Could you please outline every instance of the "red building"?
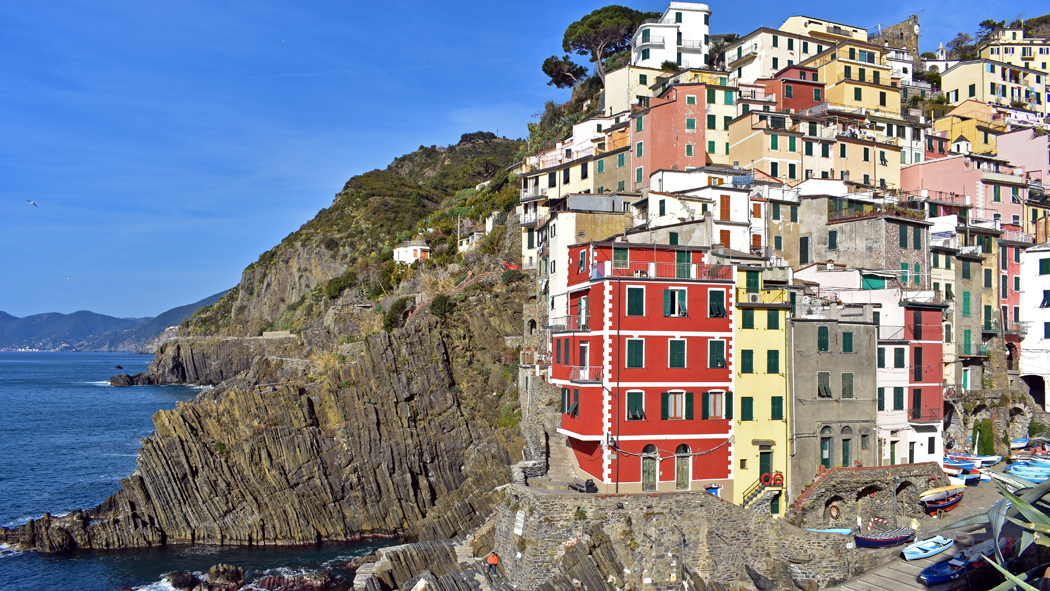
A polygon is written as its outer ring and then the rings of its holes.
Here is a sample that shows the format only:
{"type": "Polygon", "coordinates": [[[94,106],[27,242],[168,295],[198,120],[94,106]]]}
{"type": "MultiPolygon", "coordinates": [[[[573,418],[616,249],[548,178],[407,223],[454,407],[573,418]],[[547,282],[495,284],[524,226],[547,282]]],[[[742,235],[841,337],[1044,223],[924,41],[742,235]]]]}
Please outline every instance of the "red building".
{"type": "Polygon", "coordinates": [[[706,106],[707,84],[678,84],[669,88],[658,96],[649,98],[646,106],[636,107],[632,114],[633,136],[633,165],[635,169],[634,186],[636,190],[648,185],[650,173],[659,169],[680,170],[703,167],[706,163],[706,150],[705,133],[707,117],[706,106]]]}
{"type": "Polygon", "coordinates": [[[617,242],[596,242],[569,247],[569,317],[551,320],[553,361],[550,382],[561,389],[562,431],[567,437],[580,469],[604,492],[633,492],[655,490],[699,490],[710,484],[730,485],[732,477],[732,432],[734,368],[733,328],[735,267],[706,264],[706,248],[617,242]]]}
{"type": "Polygon", "coordinates": [[[818,80],[818,72],[816,68],[793,65],[778,71],[772,79],[758,79],[755,83],[766,88],[766,94],[775,96],[775,111],[797,113],[823,103],[825,99],[824,92],[825,82],[818,80]]]}
{"type": "Polygon", "coordinates": [[[943,417],[943,395],[944,385],[942,360],[944,340],[943,313],[948,305],[929,301],[925,298],[913,300],[904,299],[901,303],[905,317],[905,338],[910,341],[910,359],[909,385],[910,393],[908,420],[917,432],[922,432],[921,425],[927,424],[930,437],[935,437],[935,450],[941,450],[941,421],[943,417]]]}
{"type": "Polygon", "coordinates": [[[932,132],[927,132],[923,160],[926,161],[946,157],[951,147],[950,139],[946,137],[946,132],[940,132],[936,135],[932,132]]]}

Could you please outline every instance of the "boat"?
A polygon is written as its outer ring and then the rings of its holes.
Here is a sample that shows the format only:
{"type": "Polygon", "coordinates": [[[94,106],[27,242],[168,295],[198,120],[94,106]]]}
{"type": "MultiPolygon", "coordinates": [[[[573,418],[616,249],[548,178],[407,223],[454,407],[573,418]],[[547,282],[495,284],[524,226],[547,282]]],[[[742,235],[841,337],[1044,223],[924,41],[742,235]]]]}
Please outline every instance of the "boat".
{"type": "Polygon", "coordinates": [[[906,560],[913,560],[931,557],[944,551],[952,547],[954,540],[939,536],[935,536],[925,540],[917,542],[908,546],[903,549],[903,555],[906,560]]]}
{"type": "Polygon", "coordinates": [[[1050,477],[1046,476],[1027,475],[1023,474],[1012,473],[1012,475],[1023,480],[1035,483],[1041,483],[1046,480],[1050,477]]]}
{"type": "Polygon", "coordinates": [[[1026,436],[1025,438],[1012,439],[1010,445],[1011,449],[1022,449],[1028,446],[1029,440],[1026,436]]]}
{"type": "Polygon", "coordinates": [[[982,467],[988,468],[997,464],[1001,462],[1003,458],[997,455],[989,455],[987,456],[973,456],[982,460],[982,467]]]}
{"type": "Polygon", "coordinates": [[[942,468],[943,472],[947,475],[958,475],[962,473],[962,469],[946,465],[945,464],[942,468]]]}
{"type": "Polygon", "coordinates": [[[909,540],[914,536],[915,530],[909,527],[905,527],[886,531],[863,534],[854,534],[855,543],[858,548],[874,548],[894,546],[905,542],[909,540]]]}
{"type": "Polygon", "coordinates": [[[852,529],[848,528],[834,528],[820,529],[806,528],[810,531],[820,533],[830,533],[847,536],[852,534],[852,529]]]}
{"type": "Polygon", "coordinates": [[[919,501],[933,501],[945,499],[952,494],[965,488],[965,486],[960,484],[956,484],[943,487],[940,487],[927,490],[919,494],[919,501]]]}
{"type": "Polygon", "coordinates": [[[952,485],[975,486],[981,481],[981,474],[961,474],[958,476],[949,476],[949,481],[952,485]]]}
{"type": "Polygon", "coordinates": [[[943,461],[944,466],[948,466],[965,470],[971,470],[975,468],[975,461],[966,461],[958,460],[947,457],[943,461]]]}
{"type": "Polygon", "coordinates": [[[943,499],[931,501],[920,499],[920,503],[924,504],[927,513],[932,515],[938,512],[943,512],[950,511],[959,505],[963,497],[963,491],[960,491],[955,494],[943,499]]]}
{"type": "Polygon", "coordinates": [[[956,454],[947,454],[944,459],[962,464],[969,463],[974,464],[972,469],[976,469],[982,467],[983,463],[982,459],[976,456],[968,456],[956,454]]]}
{"type": "MultiPolygon", "coordinates": [[[[994,540],[988,540],[969,548],[965,549],[952,559],[929,566],[920,573],[919,578],[926,586],[931,586],[952,581],[958,578],[964,574],[991,568],[981,555],[988,556],[990,560],[995,560],[994,540]]],[[[1002,553],[1004,557],[1012,552],[1014,541],[1006,537],[1003,541],[1002,553]]]]}

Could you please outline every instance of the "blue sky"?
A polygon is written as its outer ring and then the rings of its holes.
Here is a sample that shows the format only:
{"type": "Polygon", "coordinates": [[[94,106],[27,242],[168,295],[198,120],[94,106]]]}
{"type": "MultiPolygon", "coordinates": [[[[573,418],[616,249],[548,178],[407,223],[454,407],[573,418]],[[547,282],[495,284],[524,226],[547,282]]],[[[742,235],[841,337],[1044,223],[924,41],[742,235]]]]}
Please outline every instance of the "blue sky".
{"type": "MultiPolygon", "coordinates": [[[[326,206],[350,176],[386,166],[396,157],[424,145],[455,143],[462,133],[484,130],[514,138],[526,136],[526,124],[548,99],[565,100],[569,92],[549,87],[539,67],[545,57],[557,53],[565,27],[603,2],[338,2],[198,1],[20,2],[0,0],[0,253],[0,310],[19,316],[86,309],[116,316],[152,316],[235,285],[243,268],[326,206]]],[[[896,23],[919,10],[924,51],[989,17],[1004,19],[1043,14],[1036,2],[985,2],[979,9],[966,2],[852,3],[713,2],[712,32],[745,33],[760,26],[777,27],[787,16],[800,13],[863,27],[896,23]]],[[[663,11],[667,2],[626,3],[641,10],[663,11]]]]}

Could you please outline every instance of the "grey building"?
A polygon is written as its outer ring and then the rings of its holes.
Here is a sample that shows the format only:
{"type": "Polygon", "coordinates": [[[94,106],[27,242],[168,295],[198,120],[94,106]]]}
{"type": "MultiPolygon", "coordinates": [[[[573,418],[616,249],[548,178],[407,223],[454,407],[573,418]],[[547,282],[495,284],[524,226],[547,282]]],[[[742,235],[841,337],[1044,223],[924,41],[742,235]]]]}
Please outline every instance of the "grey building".
{"type": "Polygon", "coordinates": [[[809,314],[791,319],[792,361],[791,365],[792,401],[791,419],[792,453],[789,497],[793,498],[824,468],[861,465],[874,466],[876,462],[876,423],[877,401],[876,378],[877,329],[873,319],[871,305],[845,305],[812,299],[801,306],[809,314]]]}

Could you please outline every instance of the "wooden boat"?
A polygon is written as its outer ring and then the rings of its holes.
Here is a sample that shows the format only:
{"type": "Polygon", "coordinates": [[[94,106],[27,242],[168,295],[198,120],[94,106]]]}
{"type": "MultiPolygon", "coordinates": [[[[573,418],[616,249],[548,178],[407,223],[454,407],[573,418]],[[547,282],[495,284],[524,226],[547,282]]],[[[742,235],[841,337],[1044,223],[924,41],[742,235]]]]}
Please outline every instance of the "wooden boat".
{"type": "MultiPolygon", "coordinates": [[[[991,566],[982,558],[982,554],[990,559],[995,560],[994,540],[988,540],[964,550],[952,559],[929,566],[920,573],[919,579],[927,586],[950,582],[960,577],[965,573],[979,571],[991,566]]],[[[1012,552],[1014,541],[1007,537],[1003,542],[1002,548],[1004,557],[1012,552]]]]}
{"type": "Polygon", "coordinates": [[[1032,459],[1034,455],[1028,452],[1019,451],[1021,452],[1012,452],[1010,458],[1011,456],[1011,461],[1019,461],[1028,460],[1032,459]]]}
{"type": "Polygon", "coordinates": [[[988,456],[973,456],[982,460],[982,467],[988,468],[997,464],[1001,462],[1003,458],[997,455],[992,455],[988,456]]]}
{"type": "Polygon", "coordinates": [[[953,467],[948,465],[943,465],[942,469],[945,474],[950,476],[954,475],[958,475],[962,473],[962,468],[953,467]]]}
{"type": "Polygon", "coordinates": [[[1010,474],[1023,480],[1035,483],[1041,483],[1049,478],[1046,476],[1040,476],[1012,473],[1010,474]]]}
{"type": "Polygon", "coordinates": [[[975,486],[981,482],[981,474],[961,474],[958,476],[949,476],[949,481],[952,485],[975,486]]]}
{"type": "Polygon", "coordinates": [[[925,540],[917,542],[908,546],[903,549],[903,555],[906,560],[913,560],[925,558],[941,553],[950,548],[954,544],[954,540],[939,536],[935,536],[925,540]]]}
{"type": "Polygon", "coordinates": [[[948,486],[935,488],[927,490],[919,494],[920,501],[933,501],[945,499],[952,494],[965,488],[964,485],[950,485],[948,486]]]}
{"type": "Polygon", "coordinates": [[[1010,445],[1011,449],[1022,449],[1028,446],[1029,440],[1026,436],[1025,438],[1012,439],[1010,445]]]}
{"type": "Polygon", "coordinates": [[[949,454],[945,456],[945,461],[949,460],[954,463],[966,464],[968,463],[973,465],[972,469],[980,468],[983,464],[983,460],[976,456],[968,456],[956,454],[949,454]]]}
{"type": "Polygon", "coordinates": [[[836,528],[818,529],[806,528],[810,531],[821,533],[830,533],[847,536],[852,534],[852,529],[848,528],[836,528]]]}
{"type": "Polygon", "coordinates": [[[894,546],[905,542],[911,539],[916,531],[911,528],[906,527],[880,532],[874,532],[866,534],[854,534],[855,541],[858,548],[873,548],[894,546]]]}
{"type": "Polygon", "coordinates": [[[959,505],[963,497],[963,491],[960,491],[955,494],[943,499],[932,501],[920,500],[928,514],[935,514],[941,511],[950,511],[959,505]]]}
{"type": "Polygon", "coordinates": [[[958,468],[964,470],[970,470],[976,467],[974,461],[966,461],[958,460],[947,457],[943,460],[944,466],[949,467],[958,468]]]}

